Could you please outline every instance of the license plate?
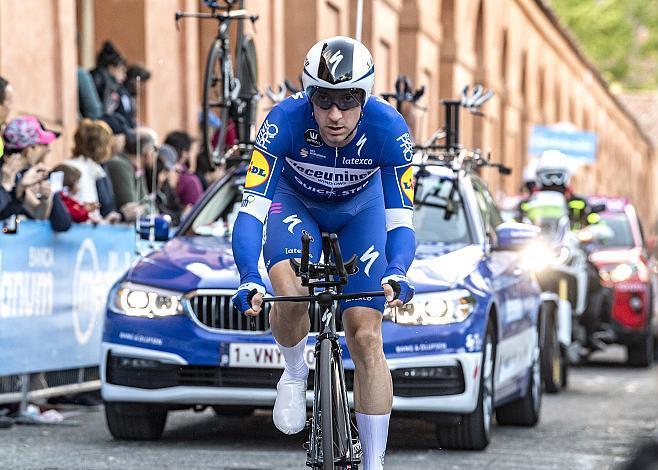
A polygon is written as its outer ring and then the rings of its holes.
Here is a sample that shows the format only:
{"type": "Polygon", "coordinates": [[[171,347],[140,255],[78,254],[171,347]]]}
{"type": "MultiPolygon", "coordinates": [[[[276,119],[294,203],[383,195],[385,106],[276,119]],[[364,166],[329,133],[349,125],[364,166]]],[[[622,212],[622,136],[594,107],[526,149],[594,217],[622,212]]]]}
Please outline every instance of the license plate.
{"type": "MultiPolygon", "coordinates": [[[[281,369],[285,366],[285,361],[277,346],[269,344],[247,343],[231,343],[229,347],[229,367],[258,368],[276,368],[281,369]]],[[[315,358],[313,345],[307,345],[304,354],[304,358],[310,369],[314,369],[315,358]]]]}

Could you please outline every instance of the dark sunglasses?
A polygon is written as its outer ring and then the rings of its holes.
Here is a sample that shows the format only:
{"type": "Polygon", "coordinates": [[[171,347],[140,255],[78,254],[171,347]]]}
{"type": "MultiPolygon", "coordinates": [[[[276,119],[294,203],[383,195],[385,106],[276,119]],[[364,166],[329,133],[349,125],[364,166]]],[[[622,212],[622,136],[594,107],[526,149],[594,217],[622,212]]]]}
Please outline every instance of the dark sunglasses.
{"type": "Polygon", "coordinates": [[[312,104],[324,110],[328,110],[335,104],[339,110],[344,111],[362,106],[365,99],[365,92],[360,89],[332,90],[327,90],[320,88],[316,88],[310,91],[310,99],[312,104]]]}

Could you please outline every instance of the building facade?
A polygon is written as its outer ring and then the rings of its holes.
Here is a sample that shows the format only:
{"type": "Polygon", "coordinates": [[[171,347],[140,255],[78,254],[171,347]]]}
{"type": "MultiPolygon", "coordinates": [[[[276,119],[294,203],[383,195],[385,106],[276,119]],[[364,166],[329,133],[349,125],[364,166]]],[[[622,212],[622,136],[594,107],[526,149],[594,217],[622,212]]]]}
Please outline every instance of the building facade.
{"type": "MultiPolygon", "coordinates": [[[[542,0],[363,0],[362,40],[372,52],[376,66],[375,93],[392,91],[397,75],[409,75],[415,87],[426,87],[418,108],[407,114],[417,142],[421,142],[444,122],[439,99],[457,97],[465,85],[480,83],[496,92],[494,98],[484,106],[484,118],[462,113],[462,142],[491,152],[492,159],[513,167],[512,177],[502,177],[488,170],[483,173],[495,192],[516,193],[521,185],[521,174],[527,160],[528,137],[532,126],[567,122],[598,135],[597,162],[582,167],[573,180],[577,192],[629,196],[650,227],[658,216],[658,206],[654,199],[658,175],[653,145],[631,113],[619,101],[542,0]]],[[[143,89],[139,120],[162,134],[179,127],[197,135],[202,80],[208,46],[216,31],[215,22],[187,19],[175,24],[175,11],[205,11],[201,0],[3,0],[0,4],[0,73],[15,85],[15,111],[35,114],[63,134],[54,147],[48,163],[53,165],[68,158],[77,120],[76,67],[93,68],[96,53],[105,39],[110,39],[131,63],[143,63],[153,74],[143,89]]],[[[286,78],[297,84],[306,50],[319,39],[338,34],[355,36],[358,0],[246,0],[246,8],[261,16],[255,28],[246,28],[254,37],[258,55],[259,88],[280,83],[286,78]]],[[[259,119],[271,105],[265,97],[259,102],[259,119]]]]}

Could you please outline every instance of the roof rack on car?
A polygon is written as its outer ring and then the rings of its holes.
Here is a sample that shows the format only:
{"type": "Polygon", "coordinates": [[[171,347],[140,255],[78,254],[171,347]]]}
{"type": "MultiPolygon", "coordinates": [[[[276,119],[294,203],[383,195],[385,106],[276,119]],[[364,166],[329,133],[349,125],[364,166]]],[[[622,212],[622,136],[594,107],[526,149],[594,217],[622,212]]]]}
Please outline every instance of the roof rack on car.
{"type": "Polygon", "coordinates": [[[470,150],[464,148],[460,141],[460,128],[459,124],[461,108],[465,108],[472,114],[479,116],[484,116],[480,109],[494,94],[493,90],[486,90],[480,85],[476,85],[469,94],[469,88],[467,84],[463,89],[459,99],[452,99],[440,100],[445,110],[445,125],[434,133],[424,144],[415,146],[417,157],[412,165],[420,167],[419,176],[428,176],[426,167],[433,166],[440,166],[447,167],[455,171],[465,170],[470,171],[483,167],[496,167],[500,173],[507,175],[511,173],[511,168],[499,163],[490,162],[490,151],[485,154],[479,149],[470,150]]]}

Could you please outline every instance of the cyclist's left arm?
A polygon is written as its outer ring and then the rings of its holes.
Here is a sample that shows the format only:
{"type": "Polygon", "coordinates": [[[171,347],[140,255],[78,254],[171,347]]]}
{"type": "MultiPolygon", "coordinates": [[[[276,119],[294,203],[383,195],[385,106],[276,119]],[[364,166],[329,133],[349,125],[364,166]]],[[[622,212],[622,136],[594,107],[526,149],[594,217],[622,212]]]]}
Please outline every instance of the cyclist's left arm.
{"type": "Polygon", "coordinates": [[[403,117],[399,116],[394,122],[383,150],[381,172],[385,203],[387,232],[386,253],[388,264],[381,284],[387,283],[400,286],[399,298],[404,304],[413,298],[414,289],[406,276],[407,271],[413,261],[415,253],[415,234],[413,224],[413,212],[414,190],[413,173],[411,162],[413,155],[413,142],[403,117]]]}

